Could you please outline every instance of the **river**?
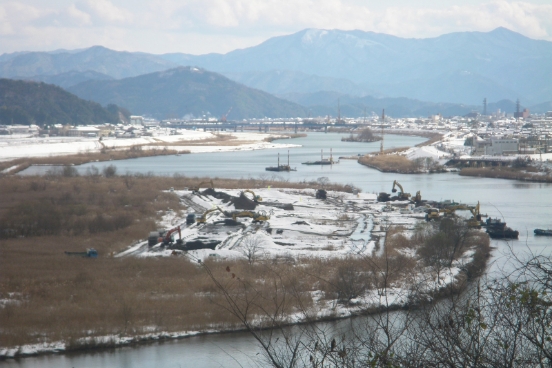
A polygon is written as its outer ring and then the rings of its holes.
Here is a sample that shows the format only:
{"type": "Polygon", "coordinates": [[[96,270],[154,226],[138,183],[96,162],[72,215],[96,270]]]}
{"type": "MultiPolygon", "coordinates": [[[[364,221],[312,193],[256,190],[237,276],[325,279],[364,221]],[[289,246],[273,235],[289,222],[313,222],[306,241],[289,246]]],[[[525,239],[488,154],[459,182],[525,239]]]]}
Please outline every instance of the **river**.
{"type": "MultiPolygon", "coordinates": [[[[318,160],[322,149],[326,159],[332,149],[334,159],[341,156],[353,156],[379,150],[380,142],[368,143],[341,142],[342,133],[309,133],[308,137],[282,141],[279,142],[303,145],[299,148],[290,148],[290,165],[297,168],[297,172],[283,173],[270,173],[263,170],[267,166],[276,166],[278,151],[281,163],[287,163],[287,149],[194,154],[175,156],[162,156],[82,165],[78,168],[81,173],[94,164],[98,168],[112,164],[116,166],[119,173],[152,173],[158,175],[168,175],[179,174],[189,176],[230,178],[271,177],[275,174],[283,179],[292,181],[315,180],[320,177],[328,177],[332,182],[352,184],[366,192],[390,192],[394,179],[401,183],[406,192],[414,193],[420,189],[423,199],[442,200],[449,199],[468,204],[481,203],[481,213],[501,218],[520,233],[519,241],[491,241],[494,247],[491,270],[504,267],[510,247],[515,254],[528,251],[549,253],[550,238],[533,236],[533,228],[552,228],[551,210],[552,194],[552,184],[523,182],[489,178],[463,177],[455,173],[408,175],[404,174],[384,173],[360,165],[354,160],[341,160],[339,164],[331,166],[301,166],[301,162],[318,160]]],[[[247,333],[229,333],[217,335],[198,336],[177,341],[82,354],[55,355],[12,360],[2,363],[9,367],[27,368],[44,367],[139,367],[224,367],[255,366],[254,359],[258,350],[253,339],[247,333]]],[[[425,138],[393,135],[385,135],[385,148],[411,146],[423,142],[425,138]]],[[[30,168],[21,174],[38,173],[45,168],[30,168]]]]}

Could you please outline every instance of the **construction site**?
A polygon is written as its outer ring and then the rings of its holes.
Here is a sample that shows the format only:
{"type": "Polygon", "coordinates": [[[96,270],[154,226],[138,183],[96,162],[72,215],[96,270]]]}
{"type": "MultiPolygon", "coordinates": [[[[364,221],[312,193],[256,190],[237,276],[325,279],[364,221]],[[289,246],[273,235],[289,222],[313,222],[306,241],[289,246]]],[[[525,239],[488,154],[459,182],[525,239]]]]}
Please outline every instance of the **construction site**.
{"type": "MultiPolygon", "coordinates": [[[[399,228],[404,235],[409,237],[420,223],[461,216],[470,228],[478,229],[490,222],[483,222],[479,202],[475,205],[460,204],[450,200],[439,202],[423,199],[419,190],[414,196],[405,192],[401,184],[394,180],[390,193],[361,193],[354,189],[351,193],[327,191],[323,189],[272,189],[239,190],[215,189],[213,180],[185,190],[171,190],[189,210],[184,217],[172,212],[167,213],[159,224],[160,228],[150,232],[147,240],[141,240],[116,256],[121,257],[133,256],[142,257],[175,256],[184,255],[197,262],[202,262],[208,259],[244,258],[248,259],[273,258],[321,257],[325,258],[361,255],[380,256],[385,244],[385,237],[389,228],[399,228]]],[[[515,238],[507,235],[501,238],[515,238]]]]}

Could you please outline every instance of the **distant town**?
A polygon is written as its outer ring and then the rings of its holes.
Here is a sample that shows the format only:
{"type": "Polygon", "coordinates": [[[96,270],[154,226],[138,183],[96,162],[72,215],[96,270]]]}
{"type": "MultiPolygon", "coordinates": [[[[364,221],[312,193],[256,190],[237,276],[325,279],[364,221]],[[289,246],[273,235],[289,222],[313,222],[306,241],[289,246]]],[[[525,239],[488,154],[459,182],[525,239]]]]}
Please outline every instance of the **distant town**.
{"type": "Polygon", "coordinates": [[[410,134],[414,135],[418,132],[436,132],[444,134],[449,138],[464,139],[464,148],[452,150],[442,144],[437,147],[453,155],[488,156],[528,155],[549,153],[552,149],[550,142],[552,138],[552,111],[541,114],[531,114],[529,110],[525,109],[509,115],[499,110],[489,114],[474,112],[465,116],[445,117],[439,114],[421,118],[395,118],[385,115],[384,111],[380,117],[374,113],[367,117],[353,118],[341,117],[295,118],[280,119],[276,118],[255,119],[232,121],[225,118],[204,117],[198,118],[158,120],[142,116],[133,116],[117,125],[111,124],[72,126],[58,124],[42,127],[35,125],[0,125],[0,136],[24,137],[54,137],[107,138],[135,138],[185,134],[186,130],[233,132],[292,133],[312,131],[353,133],[368,128],[378,134],[382,131],[386,134],[410,134]]]}

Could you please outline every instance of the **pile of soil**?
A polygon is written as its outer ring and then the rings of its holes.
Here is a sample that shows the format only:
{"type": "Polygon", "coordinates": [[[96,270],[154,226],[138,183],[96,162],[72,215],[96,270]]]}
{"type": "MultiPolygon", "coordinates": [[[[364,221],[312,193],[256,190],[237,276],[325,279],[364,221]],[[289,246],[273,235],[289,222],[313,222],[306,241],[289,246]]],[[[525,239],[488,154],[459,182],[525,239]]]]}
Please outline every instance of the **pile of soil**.
{"type": "Polygon", "coordinates": [[[247,210],[253,210],[256,208],[257,204],[252,200],[245,196],[242,192],[238,198],[234,197],[230,199],[230,201],[234,206],[236,209],[247,210]]]}
{"type": "Polygon", "coordinates": [[[264,202],[262,203],[266,206],[269,206],[277,208],[280,208],[284,210],[294,210],[294,208],[293,204],[289,203],[284,203],[268,202],[264,202]]]}
{"type": "Polygon", "coordinates": [[[184,245],[175,245],[168,248],[169,249],[177,249],[185,251],[203,249],[210,249],[214,250],[215,249],[217,245],[221,243],[220,241],[214,241],[204,242],[197,240],[195,241],[186,242],[184,245]]]}
{"type": "Polygon", "coordinates": [[[207,195],[223,200],[224,203],[226,203],[230,201],[233,197],[230,195],[226,193],[222,192],[218,192],[215,190],[211,188],[208,188],[201,192],[202,195],[207,195]]]}

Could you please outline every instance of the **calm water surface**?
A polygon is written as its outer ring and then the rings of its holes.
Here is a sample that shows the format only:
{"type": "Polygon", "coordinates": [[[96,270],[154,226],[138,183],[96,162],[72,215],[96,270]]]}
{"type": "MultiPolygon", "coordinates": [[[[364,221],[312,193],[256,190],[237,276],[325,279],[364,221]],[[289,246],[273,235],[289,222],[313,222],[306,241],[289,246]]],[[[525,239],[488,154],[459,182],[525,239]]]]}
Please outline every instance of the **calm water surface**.
{"type": "MultiPolygon", "coordinates": [[[[326,159],[332,147],[334,159],[340,156],[351,156],[379,150],[380,142],[368,143],[340,142],[343,134],[327,133],[311,133],[305,138],[278,141],[284,143],[303,145],[299,148],[290,148],[290,165],[297,168],[298,172],[282,173],[265,172],[265,167],[277,165],[277,152],[282,163],[287,163],[287,149],[198,154],[152,157],[110,162],[117,167],[119,173],[152,173],[158,175],[168,175],[179,174],[189,176],[231,178],[253,178],[277,176],[290,181],[315,180],[320,177],[327,177],[334,183],[353,184],[366,192],[390,192],[394,180],[400,181],[406,192],[413,194],[420,189],[423,199],[442,200],[449,199],[470,204],[481,203],[481,212],[490,216],[503,218],[510,226],[520,232],[520,239],[514,242],[493,241],[494,250],[491,270],[504,267],[509,249],[519,254],[527,251],[548,253],[552,238],[533,236],[533,228],[552,228],[552,185],[485,178],[462,177],[455,173],[408,175],[381,172],[359,165],[355,160],[341,160],[339,164],[330,167],[301,165],[301,162],[318,160],[322,148],[326,159]]],[[[5,366],[30,368],[41,367],[139,367],[244,367],[255,366],[258,350],[252,338],[244,333],[226,334],[195,337],[179,341],[86,354],[38,357],[4,362],[5,366]]],[[[425,138],[385,135],[385,148],[411,146],[421,143],[425,138]]],[[[108,163],[96,163],[79,166],[81,173],[93,165],[100,169],[108,163]]],[[[44,172],[45,168],[29,168],[24,174],[44,172]]]]}

